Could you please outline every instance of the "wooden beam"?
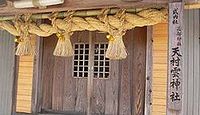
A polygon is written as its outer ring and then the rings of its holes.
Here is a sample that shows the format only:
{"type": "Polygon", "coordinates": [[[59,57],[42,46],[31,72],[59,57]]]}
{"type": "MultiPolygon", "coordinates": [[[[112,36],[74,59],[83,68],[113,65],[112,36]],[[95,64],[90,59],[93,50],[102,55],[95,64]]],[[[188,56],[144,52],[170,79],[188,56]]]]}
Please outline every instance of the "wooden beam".
{"type": "MultiPolygon", "coordinates": [[[[100,14],[101,14],[102,10],[103,9],[99,9],[95,10],[87,10],[77,11],[72,15],[75,16],[82,17],[89,16],[87,17],[92,16],[96,16],[100,14]]],[[[40,13],[38,14],[33,14],[31,17],[31,19],[48,19],[50,15],[51,17],[52,13],[40,13]]],[[[0,21],[8,20],[12,20],[16,18],[15,17],[14,15],[10,16],[0,16],[0,21]]],[[[142,10],[145,10],[142,8],[137,8],[133,9],[127,9],[126,12],[129,13],[136,13],[142,10]]],[[[117,8],[119,9],[115,8],[112,8],[114,9],[109,9],[111,10],[107,13],[110,14],[114,14],[116,13],[121,9],[117,8]]],[[[62,18],[67,16],[67,12],[59,12],[57,16],[57,17],[62,18]]],[[[22,15],[22,17],[23,19],[25,15],[22,15]]]]}
{"type": "Polygon", "coordinates": [[[153,49],[153,30],[152,26],[148,27],[147,28],[147,41],[146,56],[146,86],[145,91],[146,89],[145,94],[145,115],[152,115],[152,79],[153,63],[153,51],[152,53],[153,49]]]}
{"type": "Polygon", "coordinates": [[[185,4],[184,9],[199,9],[200,7],[200,3],[191,3],[193,4],[187,3],[189,4],[185,4]]]}
{"type": "Polygon", "coordinates": [[[140,2],[129,2],[118,0],[65,0],[64,4],[60,5],[52,6],[50,6],[45,9],[32,8],[28,9],[18,9],[14,8],[12,2],[8,2],[6,7],[0,7],[0,15],[12,15],[28,13],[38,13],[53,12],[58,11],[75,10],[92,9],[107,8],[111,8],[115,7],[122,8],[133,8],[149,6],[159,6],[159,5],[163,6],[167,6],[168,2],[168,0],[144,0],[140,2]]]}

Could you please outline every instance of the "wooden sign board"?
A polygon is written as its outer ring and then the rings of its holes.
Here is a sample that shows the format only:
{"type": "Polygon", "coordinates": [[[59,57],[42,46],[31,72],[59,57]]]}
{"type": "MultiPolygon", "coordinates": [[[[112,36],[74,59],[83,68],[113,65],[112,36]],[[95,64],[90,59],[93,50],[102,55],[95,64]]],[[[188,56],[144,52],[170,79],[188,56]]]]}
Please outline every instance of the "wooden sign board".
{"type": "Polygon", "coordinates": [[[184,38],[183,31],[183,3],[181,2],[176,2],[174,3],[169,3],[169,41],[168,68],[168,109],[175,110],[181,110],[182,106],[182,96],[183,78],[183,36],[184,38]]]}

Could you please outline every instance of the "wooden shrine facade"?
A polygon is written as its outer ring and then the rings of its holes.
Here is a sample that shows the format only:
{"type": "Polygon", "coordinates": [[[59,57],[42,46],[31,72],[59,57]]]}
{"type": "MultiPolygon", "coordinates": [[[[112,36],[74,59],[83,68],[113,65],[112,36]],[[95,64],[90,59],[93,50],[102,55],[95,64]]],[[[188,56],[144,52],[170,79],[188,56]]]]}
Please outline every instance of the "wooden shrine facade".
{"type": "MultiPolygon", "coordinates": [[[[53,56],[53,49],[55,48],[57,40],[55,35],[52,35],[47,38],[37,38],[35,46],[36,46],[37,55],[29,59],[14,57],[14,50],[8,52],[13,52],[12,62],[10,62],[11,66],[7,67],[9,71],[13,67],[15,67],[11,74],[4,74],[10,77],[2,77],[5,81],[4,86],[8,85],[9,96],[1,95],[0,104],[4,99],[13,101],[4,102],[9,104],[5,107],[10,108],[1,112],[1,104],[0,107],[0,114],[16,114],[23,115],[16,106],[21,105],[22,109],[26,99],[30,102],[29,114],[37,115],[42,114],[47,114],[92,115],[152,115],[152,94],[153,68],[153,54],[154,46],[152,46],[153,26],[147,26],[143,27],[138,27],[128,30],[124,37],[124,41],[128,54],[127,58],[123,60],[119,60],[115,61],[107,59],[104,55],[108,46],[108,42],[106,39],[106,34],[97,31],[89,32],[90,31],[75,32],[72,36],[72,43],[74,56],[67,58],[53,56]],[[27,74],[32,80],[24,78],[27,74]],[[22,97],[18,96],[18,91],[21,91],[22,97]],[[28,95],[28,99],[23,96],[24,93],[28,95]],[[23,80],[17,79],[20,75],[23,80]],[[26,68],[24,72],[20,67],[26,68]],[[20,81],[21,86],[17,85],[20,81]],[[31,88],[25,88],[26,85],[31,88]],[[26,64],[30,61],[32,63],[26,64]],[[25,61],[21,62],[20,59],[25,61]],[[15,80],[11,77],[14,76],[15,80]]],[[[15,9],[10,5],[10,1],[7,2],[7,6],[0,8],[0,20],[9,19],[13,18],[12,14],[33,13],[45,13],[54,11],[77,10],[97,9],[109,7],[114,8],[120,8],[157,7],[163,7],[168,8],[168,38],[167,49],[168,55],[167,77],[168,77],[165,85],[167,88],[166,95],[166,108],[165,115],[186,115],[188,114],[195,115],[199,114],[200,109],[198,105],[193,103],[199,102],[200,93],[198,82],[200,82],[199,75],[199,66],[194,63],[199,63],[199,53],[200,47],[198,43],[199,39],[199,26],[195,25],[200,23],[195,17],[199,17],[199,11],[194,11],[186,17],[184,13],[190,12],[190,10],[185,11],[184,9],[199,8],[199,0],[188,0],[184,1],[180,0],[143,0],[131,2],[126,0],[118,1],[111,0],[107,1],[89,0],[69,0],[62,5],[49,7],[45,9],[15,9]],[[190,94],[194,94],[192,99],[189,98],[190,94]],[[186,56],[190,53],[192,57],[186,56]],[[194,83],[195,87],[190,85],[194,83]],[[192,63],[193,65],[185,66],[192,63]],[[190,42],[190,38],[194,41],[190,42]],[[187,76],[192,76],[191,79],[187,76]],[[192,22],[194,18],[195,23],[192,22]],[[192,92],[190,88],[194,89],[192,92]],[[186,23],[189,27],[185,26],[186,23]]],[[[12,45],[12,49],[15,44],[3,39],[6,45],[12,45]]],[[[3,94],[4,90],[0,90],[0,94],[3,94]]],[[[1,64],[10,64],[2,61],[1,64]]],[[[2,32],[2,35],[9,36],[2,32]]],[[[10,61],[3,58],[6,62],[10,61]]]]}

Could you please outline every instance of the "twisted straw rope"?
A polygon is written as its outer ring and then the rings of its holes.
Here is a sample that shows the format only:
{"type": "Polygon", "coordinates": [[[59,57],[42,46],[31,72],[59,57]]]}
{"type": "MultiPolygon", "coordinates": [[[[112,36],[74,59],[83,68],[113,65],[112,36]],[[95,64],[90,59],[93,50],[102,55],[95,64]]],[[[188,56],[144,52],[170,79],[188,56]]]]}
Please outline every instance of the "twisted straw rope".
{"type": "MultiPolygon", "coordinates": [[[[32,23],[27,23],[29,28],[28,27],[28,31],[30,34],[34,34],[42,37],[46,37],[59,32],[60,31],[64,32],[65,36],[67,36],[67,40],[65,44],[70,44],[69,39],[69,38],[75,30],[76,31],[81,31],[85,30],[92,31],[96,31],[96,30],[108,33],[116,39],[112,41],[109,41],[109,46],[106,55],[107,57],[115,59],[122,59],[126,57],[127,55],[126,50],[124,44],[122,40],[122,37],[128,29],[131,29],[137,27],[147,26],[156,24],[167,20],[167,10],[165,9],[146,9],[141,11],[134,14],[130,13],[126,13],[122,10],[117,13],[118,14],[112,15],[107,15],[106,13],[106,9],[100,16],[96,17],[72,17],[72,15],[67,16],[65,19],[54,19],[52,25],[48,24],[43,24],[37,25],[36,23],[30,22],[32,23]],[[114,49],[116,49],[115,53],[114,54],[114,49]],[[114,55],[109,55],[112,54],[114,55]]],[[[18,23],[14,23],[7,21],[2,21],[1,23],[0,21],[0,26],[1,28],[6,30],[15,36],[20,36],[21,32],[19,28],[20,25],[18,23]]],[[[54,54],[59,54],[59,52],[54,52],[54,54]]],[[[62,44],[64,43],[60,42],[58,42],[62,44]]],[[[66,53],[62,53],[60,54],[64,54],[66,53]]],[[[60,48],[55,48],[58,49],[60,48]]]]}
{"type": "MultiPolygon", "coordinates": [[[[145,26],[152,25],[165,21],[166,21],[167,17],[167,13],[166,9],[160,9],[162,10],[154,9],[145,9],[147,10],[143,10],[135,14],[127,13],[124,14],[125,18],[125,22],[126,22],[124,26],[125,29],[132,29],[132,28],[145,26]]],[[[98,18],[94,17],[72,17],[72,24],[71,31],[84,31],[82,30],[94,31],[98,30],[99,31],[108,32],[108,30],[104,22],[100,21],[98,18]]],[[[42,24],[38,26],[34,23],[31,23],[29,26],[32,28],[29,28],[29,33],[38,35],[39,36],[46,37],[51,35],[57,32],[57,31],[52,25],[46,24],[42,24]]],[[[1,22],[0,23],[0,27],[3,29],[7,30],[7,31],[15,36],[19,36],[21,34],[20,33],[17,29],[14,24],[8,21],[3,21],[1,22]]],[[[117,27],[118,29],[121,25],[121,20],[114,15],[108,15],[108,21],[111,26],[116,29],[117,27]]],[[[68,28],[69,25],[67,21],[62,19],[57,19],[55,20],[55,24],[59,29],[63,30],[67,30],[65,29],[68,28]]]]}

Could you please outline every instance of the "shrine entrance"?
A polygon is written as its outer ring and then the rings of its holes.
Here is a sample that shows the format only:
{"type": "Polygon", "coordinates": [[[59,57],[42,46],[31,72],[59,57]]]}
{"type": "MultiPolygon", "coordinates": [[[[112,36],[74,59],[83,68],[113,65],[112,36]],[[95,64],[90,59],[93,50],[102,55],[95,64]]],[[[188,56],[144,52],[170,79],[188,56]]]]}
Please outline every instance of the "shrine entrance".
{"type": "Polygon", "coordinates": [[[143,115],[144,111],[145,91],[145,73],[146,69],[145,65],[146,57],[146,42],[147,34],[146,26],[142,28],[136,28],[129,31],[127,33],[124,37],[124,42],[126,46],[128,53],[128,57],[124,60],[116,61],[110,60],[105,57],[105,52],[108,46],[108,43],[104,33],[83,31],[84,32],[77,32],[73,35],[71,39],[73,44],[74,52],[74,56],[70,58],[54,57],[52,53],[56,44],[56,39],[44,39],[43,44],[43,54],[42,58],[43,62],[42,66],[43,88],[42,111],[52,113],[76,114],[82,114],[113,115],[131,115],[135,114],[139,115],[143,115]]]}

